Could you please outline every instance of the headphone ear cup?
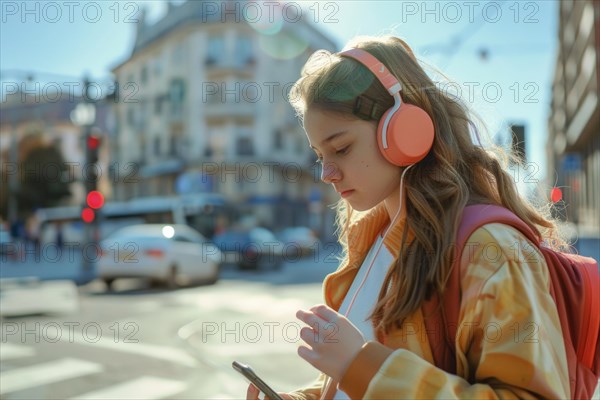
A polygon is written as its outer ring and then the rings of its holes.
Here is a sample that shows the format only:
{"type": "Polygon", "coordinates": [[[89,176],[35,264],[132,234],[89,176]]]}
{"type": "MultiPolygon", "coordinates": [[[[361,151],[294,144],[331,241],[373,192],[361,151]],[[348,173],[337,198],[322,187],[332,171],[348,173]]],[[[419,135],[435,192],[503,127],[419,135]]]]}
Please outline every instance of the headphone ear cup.
{"type": "Polygon", "coordinates": [[[426,156],[432,147],[434,136],[434,129],[432,120],[424,110],[416,106],[404,103],[391,117],[389,115],[392,111],[392,109],[387,110],[379,121],[377,132],[377,138],[379,149],[386,160],[391,163],[398,166],[407,166],[418,162],[426,156]],[[389,116],[390,120],[387,127],[387,150],[383,145],[383,129],[385,121],[389,116]]]}

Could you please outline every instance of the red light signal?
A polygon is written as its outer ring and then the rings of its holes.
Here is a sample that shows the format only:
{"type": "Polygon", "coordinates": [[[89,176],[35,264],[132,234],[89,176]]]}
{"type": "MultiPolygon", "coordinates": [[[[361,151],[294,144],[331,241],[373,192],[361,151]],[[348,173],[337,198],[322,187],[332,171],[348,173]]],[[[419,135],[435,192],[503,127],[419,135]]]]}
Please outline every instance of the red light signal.
{"type": "Polygon", "coordinates": [[[84,208],[82,211],[81,216],[82,220],[86,223],[90,223],[94,221],[95,217],[95,211],[90,208],[84,208]]]}
{"type": "Polygon", "coordinates": [[[94,150],[98,148],[100,144],[100,139],[98,136],[90,135],[87,139],[87,147],[90,149],[94,150]]]}
{"type": "Polygon", "coordinates": [[[553,203],[559,202],[562,198],[562,192],[560,188],[556,188],[556,187],[551,190],[551,199],[553,203]]]}
{"type": "Polygon", "coordinates": [[[101,208],[104,204],[104,197],[101,192],[97,191],[92,191],[87,194],[86,202],[89,207],[93,209],[97,209],[101,208]]]}

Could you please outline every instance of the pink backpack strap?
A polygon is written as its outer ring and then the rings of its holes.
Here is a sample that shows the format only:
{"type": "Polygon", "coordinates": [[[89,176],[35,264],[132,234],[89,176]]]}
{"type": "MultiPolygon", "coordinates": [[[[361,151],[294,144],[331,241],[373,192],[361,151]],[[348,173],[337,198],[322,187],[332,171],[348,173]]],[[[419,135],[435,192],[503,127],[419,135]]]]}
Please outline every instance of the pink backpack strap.
{"type": "Polygon", "coordinates": [[[455,259],[442,299],[437,295],[433,295],[422,307],[425,325],[435,365],[451,373],[456,373],[455,341],[457,330],[461,299],[460,280],[460,262],[467,239],[478,229],[482,226],[489,223],[502,223],[512,226],[521,232],[536,245],[539,245],[539,239],[530,227],[509,210],[501,206],[480,204],[465,207],[456,237],[456,250],[455,259]]]}

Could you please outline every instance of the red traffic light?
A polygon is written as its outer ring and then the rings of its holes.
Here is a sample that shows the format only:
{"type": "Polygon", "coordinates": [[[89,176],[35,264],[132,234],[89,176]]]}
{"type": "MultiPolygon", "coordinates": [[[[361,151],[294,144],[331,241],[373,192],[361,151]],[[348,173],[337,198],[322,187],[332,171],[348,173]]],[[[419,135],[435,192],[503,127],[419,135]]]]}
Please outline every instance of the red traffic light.
{"type": "Polygon", "coordinates": [[[100,144],[100,139],[99,137],[94,135],[90,135],[87,139],[87,147],[90,149],[94,150],[98,148],[100,144]]]}
{"type": "Polygon", "coordinates": [[[551,199],[553,203],[559,202],[562,198],[562,192],[560,188],[556,188],[556,187],[551,190],[551,199]]]}
{"type": "Polygon", "coordinates": [[[81,216],[82,220],[86,223],[90,223],[94,220],[95,216],[95,211],[90,208],[84,208],[82,211],[81,216]]]}
{"type": "Polygon", "coordinates": [[[101,192],[97,191],[93,191],[89,192],[86,198],[86,202],[89,207],[93,209],[97,209],[101,208],[104,204],[104,197],[101,192]]]}

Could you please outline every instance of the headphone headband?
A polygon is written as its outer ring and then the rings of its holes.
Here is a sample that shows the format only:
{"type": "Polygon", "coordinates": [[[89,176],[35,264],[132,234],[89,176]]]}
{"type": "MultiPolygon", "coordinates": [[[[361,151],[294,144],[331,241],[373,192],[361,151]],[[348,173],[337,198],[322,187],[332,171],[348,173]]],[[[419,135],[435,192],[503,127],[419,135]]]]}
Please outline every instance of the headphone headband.
{"type": "Polygon", "coordinates": [[[352,48],[337,54],[340,56],[352,58],[366,66],[380,82],[394,99],[394,105],[383,114],[379,121],[377,129],[377,140],[379,149],[386,160],[395,165],[406,166],[416,163],[423,159],[431,149],[434,138],[434,128],[432,119],[424,110],[417,106],[404,103],[401,97],[402,86],[398,80],[381,61],[363,49],[352,48]]]}
{"type": "Polygon", "coordinates": [[[358,61],[370,70],[392,96],[398,93],[402,90],[402,85],[392,73],[388,70],[386,66],[375,57],[363,49],[352,48],[337,54],[340,56],[352,58],[358,61]]]}

